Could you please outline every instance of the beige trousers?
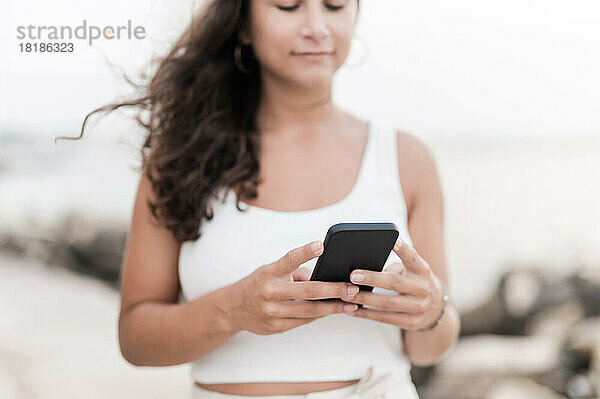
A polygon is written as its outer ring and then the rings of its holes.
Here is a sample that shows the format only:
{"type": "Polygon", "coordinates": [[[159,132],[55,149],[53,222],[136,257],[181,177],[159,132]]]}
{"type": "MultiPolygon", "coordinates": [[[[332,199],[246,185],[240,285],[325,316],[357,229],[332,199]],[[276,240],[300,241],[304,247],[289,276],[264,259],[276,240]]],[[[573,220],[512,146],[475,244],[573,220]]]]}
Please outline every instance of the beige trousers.
{"type": "MultiPolygon", "coordinates": [[[[297,399],[301,398],[318,399],[418,399],[418,394],[409,376],[405,372],[380,368],[371,366],[362,378],[355,384],[336,389],[310,393],[302,395],[278,395],[264,396],[261,398],[275,399],[297,399]]],[[[260,398],[259,396],[234,395],[221,393],[203,389],[194,383],[192,399],[221,399],[260,398]]]]}

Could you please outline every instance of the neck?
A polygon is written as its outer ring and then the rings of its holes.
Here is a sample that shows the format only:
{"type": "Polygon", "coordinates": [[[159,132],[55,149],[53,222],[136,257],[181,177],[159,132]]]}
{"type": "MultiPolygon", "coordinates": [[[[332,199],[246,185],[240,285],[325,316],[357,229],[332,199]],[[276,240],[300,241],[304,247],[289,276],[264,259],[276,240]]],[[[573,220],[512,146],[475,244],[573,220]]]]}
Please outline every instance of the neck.
{"type": "Polygon", "coordinates": [[[262,96],[257,115],[257,126],[262,135],[268,136],[293,139],[310,135],[319,135],[326,131],[333,131],[339,124],[343,115],[342,111],[337,108],[332,101],[331,90],[331,83],[316,87],[310,87],[298,85],[291,85],[278,79],[263,79],[262,88],[262,96]]]}

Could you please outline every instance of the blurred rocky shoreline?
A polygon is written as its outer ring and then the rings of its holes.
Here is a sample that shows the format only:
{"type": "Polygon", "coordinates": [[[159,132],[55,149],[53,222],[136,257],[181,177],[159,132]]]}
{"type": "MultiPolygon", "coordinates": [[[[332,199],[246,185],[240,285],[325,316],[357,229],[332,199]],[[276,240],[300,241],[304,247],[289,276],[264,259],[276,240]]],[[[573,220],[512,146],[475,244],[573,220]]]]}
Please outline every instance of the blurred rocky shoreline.
{"type": "MultiPolygon", "coordinates": [[[[566,268],[570,272],[561,274],[545,270],[543,264],[514,264],[501,276],[495,290],[485,301],[461,313],[462,327],[459,343],[434,366],[422,368],[413,366],[411,374],[422,399],[479,398],[491,399],[550,398],[597,398],[600,393],[600,265],[578,265],[566,268]]],[[[65,216],[61,223],[51,227],[32,225],[24,226],[21,231],[0,231],[0,252],[14,256],[39,260],[51,267],[65,268],[100,280],[117,290],[119,286],[119,273],[126,240],[128,226],[121,221],[92,218],[76,213],[65,216]]]]}
{"type": "Polygon", "coordinates": [[[78,273],[97,278],[116,289],[119,287],[119,275],[121,260],[125,247],[128,226],[122,222],[115,220],[97,220],[75,213],[70,213],[64,217],[62,221],[55,226],[38,225],[31,222],[19,232],[0,232],[0,250],[11,255],[41,260],[50,267],[63,267],[78,273]]]}

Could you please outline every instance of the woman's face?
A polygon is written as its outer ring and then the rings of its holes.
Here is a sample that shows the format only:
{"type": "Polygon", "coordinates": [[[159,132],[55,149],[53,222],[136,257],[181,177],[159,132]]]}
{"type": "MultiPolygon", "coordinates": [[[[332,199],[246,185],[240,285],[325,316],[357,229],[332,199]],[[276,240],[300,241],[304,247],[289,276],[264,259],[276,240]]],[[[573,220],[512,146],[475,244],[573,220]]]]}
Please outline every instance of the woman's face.
{"type": "Polygon", "coordinates": [[[358,10],[357,0],[250,0],[249,30],[240,34],[241,43],[251,44],[256,57],[261,66],[262,74],[304,85],[314,85],[329,84],[335,72],[344,62],[349,52],[358,10]]]}

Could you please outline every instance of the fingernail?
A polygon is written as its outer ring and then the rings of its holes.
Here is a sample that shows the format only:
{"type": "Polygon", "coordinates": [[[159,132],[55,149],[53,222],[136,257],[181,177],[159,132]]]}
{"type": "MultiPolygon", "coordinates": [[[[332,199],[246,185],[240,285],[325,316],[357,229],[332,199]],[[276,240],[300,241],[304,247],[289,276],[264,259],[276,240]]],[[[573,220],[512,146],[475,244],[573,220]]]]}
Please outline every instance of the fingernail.
{"type": "Polygon", "coordinates": [[[359,282],[364,280],[364,275],[361,273],[356,272],[352,274],[351,278],[353,282],[359,282]]]}
{"type": "Polygon", "coordinates": [[[322,243],[319,241],[311,244],[311,249],[313,252],[317,252],[321,249],[322,243]]]}
{"type": "Polygon", "coordinates": [[[400,238],[398,238],[396,243],[396,247],[399,248],[401,248],[404,244],[402,239],[400,238]]]}
{"type": "Polygon", "coordinates": [[[355,304],[345,304],[344,307],[344,311],[350,313],[355,311],[359,307],[355,304]]]}
{"type": "Polygon", "coordinates": [[[349,286],[347,289],[348,296],[352,298],[353,297],[359,292],[359,288],[355,286],[349,286]]]}

